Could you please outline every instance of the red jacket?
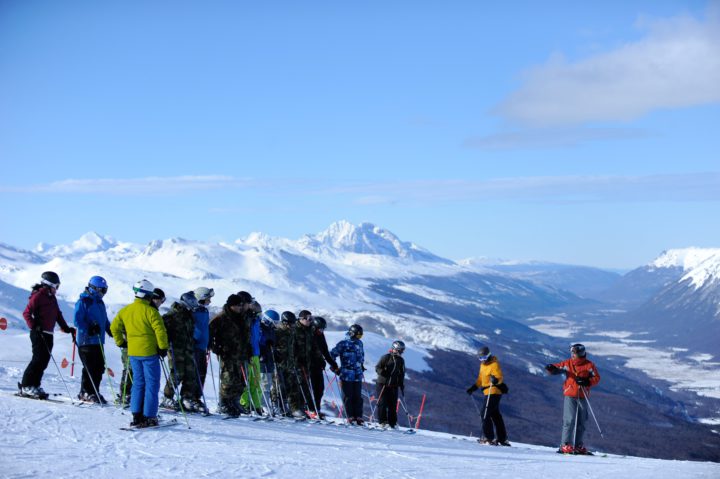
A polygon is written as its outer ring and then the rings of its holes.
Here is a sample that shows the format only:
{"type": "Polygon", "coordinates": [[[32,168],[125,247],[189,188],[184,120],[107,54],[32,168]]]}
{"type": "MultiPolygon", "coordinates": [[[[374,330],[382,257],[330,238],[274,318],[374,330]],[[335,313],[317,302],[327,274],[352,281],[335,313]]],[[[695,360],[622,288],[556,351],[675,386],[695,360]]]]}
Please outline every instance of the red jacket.
{"type": "Polygon", "coordinates": [[[39,321],[43,328],[43,331],[51,333],[54,331],[56,323],[59,325],[63,332],[69,333],[70,329],[63,316],[58,305],[56,297],[49,288],[41,287],[36,289],[32,292],[28,303],[23,313],[23,316],[30,330],[39,321]]]}
{"type": "Polygon", "coordinates": [[[599,383],[600,379],[600,374],[593,362],[585,358],[578,358],[574,359],[570,359],[554,364],[554,366],[564,371],[558,371],[565,373],[566,377],[563,388],[564,396],[585,398],[586,396],[575,380],[576,377],[589,378],[590,382],[590,386],[586,386],[584,390],[589,393],[589,389],[599,383]]]}

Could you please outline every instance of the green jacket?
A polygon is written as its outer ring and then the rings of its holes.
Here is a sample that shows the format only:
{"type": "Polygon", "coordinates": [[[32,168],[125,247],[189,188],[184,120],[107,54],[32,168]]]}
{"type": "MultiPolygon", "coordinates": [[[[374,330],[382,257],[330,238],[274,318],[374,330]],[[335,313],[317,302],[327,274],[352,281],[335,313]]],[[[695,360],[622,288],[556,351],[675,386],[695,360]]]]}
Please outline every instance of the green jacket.
{"type": "Polygon", "coordinates": [[[112,321],[111,330],[114,339],[118,347],[124,343],[123,330],[127,338],[128,355],[145,357],[157,354],[159,349],[168,349],[168,340],[166,328],[158,310],[152,307],[147,300],[136,298],[134,302],[121,309],[112,321]]]}

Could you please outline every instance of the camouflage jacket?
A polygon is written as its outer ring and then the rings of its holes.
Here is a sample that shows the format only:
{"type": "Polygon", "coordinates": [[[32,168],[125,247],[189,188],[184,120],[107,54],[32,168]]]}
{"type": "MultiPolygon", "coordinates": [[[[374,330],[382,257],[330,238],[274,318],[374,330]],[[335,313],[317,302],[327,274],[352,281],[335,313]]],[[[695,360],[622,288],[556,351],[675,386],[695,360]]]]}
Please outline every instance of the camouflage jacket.
{"type": "MultiPolygon", "coordinates": [[[[315,341],[313,328],[309,326],[305,327],[298,321],[293,328],[294,351],[294,355],[297,367],[306,370],[316,361],[319,354],[319,349],[315,341]]],[[[321,354],[319,359],[323,360],[321,354]]]]}
{"type": "Polygon", "coordinates": [[[230,310],[226,305],[222,312],[217,315],[210,321],[209,326],[210,337],[209,342],[209,348],[225,361],[231,360],[248,361],[252,353],[250,341],[250,317],[244,313],[237,314],[230,310]]]}
{"type": "Polygon", "coordinates": [[[277,366],[289,370],[294,370],[296,367],[294,348],[294,339],[293,328],[289,328],[285,326],[281,326],[276,329],[275,358],[277,366]]]}
{"type": "Polygon", "coordinates": [[[194,317],[192,312],[175,301],[168,312],[162,316],[167,331],[169,343],[172,345],[172,350],[175,355],[179,356],[187,352],[192,353],[194,349],[194,341],[193,337],[194,327],[194,317]]]}

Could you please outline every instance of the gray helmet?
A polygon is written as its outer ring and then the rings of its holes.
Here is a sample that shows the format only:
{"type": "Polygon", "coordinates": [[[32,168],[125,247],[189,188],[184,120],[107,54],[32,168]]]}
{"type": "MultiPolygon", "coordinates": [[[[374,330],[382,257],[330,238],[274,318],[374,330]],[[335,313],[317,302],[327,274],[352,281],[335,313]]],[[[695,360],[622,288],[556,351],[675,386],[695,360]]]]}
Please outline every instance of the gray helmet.
{"type": "Polygon", "coordinates": [[[400,340],[397,340],[392,343],[392,350],[400,354],[401,354],[405,351],[406,347],[404,342],[400,340]]]}
{"type": "Polygon", "coordinates": [[[199,287],[194,290],[194,294],[198,302],[199,301],[204,301],[209,299],[213,297],[214,295],[214,290],[211,288],[203,287],[199,287]]]}
{"type": "Polygon", "coordinates": [[[585,357],[586,355],[586,349],[584,345],[579,343],[578,343],[571,345],[570,351],[571,353],[575,353],[578,357],[585,357]]]}
{"type": "Polygon", "coordinates": [[[192,290],[181,295],[180,300],[180,304],[189,310],[192,311],[198,308],[199,304],[192,290]]]}

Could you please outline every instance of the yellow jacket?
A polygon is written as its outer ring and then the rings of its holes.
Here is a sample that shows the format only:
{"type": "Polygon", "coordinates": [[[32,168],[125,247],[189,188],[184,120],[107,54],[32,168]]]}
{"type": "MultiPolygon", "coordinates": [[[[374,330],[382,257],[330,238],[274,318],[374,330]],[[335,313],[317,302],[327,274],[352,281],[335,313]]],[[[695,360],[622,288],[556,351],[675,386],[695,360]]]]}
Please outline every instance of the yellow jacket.
{"type": "Polygon", "coordinates": [[[475,384],[479,388],[488,388],[483,390],[483,395],[496,394],[503,394],[497,387],[491,385],[490,375],[491,375],[497,378],[498,384],[503,383],[503,375],[498,361],[495,356],[491,356],[487,361],[481,364],[477,380],[475,384]]]}
{"type": "Polygon", "coordinates": [[[127,339],[128,355],[145,357],[157,354],[159,349],[168,349],[168,339],[166,329],[162,318],[157,309],[150,306],[148,301],[137,297],[134,302],[121,309],[112,321],[111,330],[115,342],[119,347],[123,342],[123,331],[126,335],[127,339]]]}

